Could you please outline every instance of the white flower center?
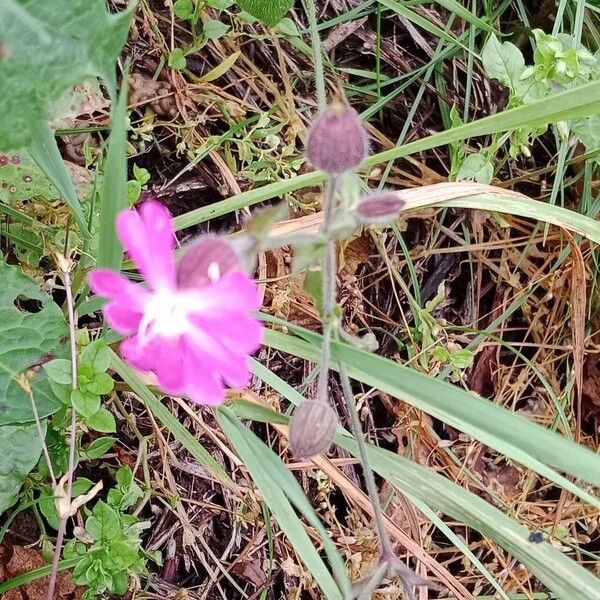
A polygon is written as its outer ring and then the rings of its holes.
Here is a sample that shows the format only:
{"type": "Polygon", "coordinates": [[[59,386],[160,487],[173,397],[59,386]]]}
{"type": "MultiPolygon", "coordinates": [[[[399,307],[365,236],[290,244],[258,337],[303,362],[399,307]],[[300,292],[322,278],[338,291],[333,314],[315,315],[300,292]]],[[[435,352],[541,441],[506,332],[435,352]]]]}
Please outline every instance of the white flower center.
{"type": "Polygon", "coordinates": [[[189,319],[189,314],[201,310],[201,299],[194,293],[177,292],[167,289],[160,289],[151,295],[144,307],[144,314],[140,322],[138,330],[138,339],[141,346],[147,345],[154,337],[159,336],[169,338],[174,338],[191,331],[193,326],[189,319]]]}

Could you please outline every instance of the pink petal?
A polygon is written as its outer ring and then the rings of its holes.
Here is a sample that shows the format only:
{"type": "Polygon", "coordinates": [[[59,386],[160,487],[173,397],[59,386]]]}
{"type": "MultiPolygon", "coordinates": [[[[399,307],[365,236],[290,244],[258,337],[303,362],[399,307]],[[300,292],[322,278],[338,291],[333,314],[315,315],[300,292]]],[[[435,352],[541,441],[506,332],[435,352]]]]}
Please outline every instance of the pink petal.
{"type": "Polygon", "coordinates": [[[114,302],[103,307],[103,312],[106,320],[112,328],[122,334],[127,335],[131,334],[137,331],[143,314],[140,310],[114,302]]]}
{"type": "Polygon", "coordinates": [[[186,366],[186,381],[187,395],[189,399],[197,403],[205,405],[217,405],[222,404],[225,400],[225,389],[219,373],[214,370],[211,365],[195,352],[188,347],[187,361],[186,366]]]}
{"type": "Polygon", "coordinates": [[[173,252],[175,240],[171,216],[167,209],[156,201],[146,201],[141,205],[140,210],[124,210],[118,215],[116,225],[118,236],[126,250],[129,254],[139,270],[154,289],[167,287],[171,289],[175,289],[175,270],[173,252]]]}
{"type": "MultiPolygon", "coordinates": [[[[260,322],[244,314],[225,312],[221,314],[196,316],[192,315],[190,319],[198,329],[215,342],[219,343],[226,348],[235,349],[235,354],[253,354],[260,346],[263,339],[264,328],[260,322]]],[[[205,343],[204,347],[210,348],[205,343]]]]}
{"type": "Polygon", "coordinates": [[[167,393],[175,395],[186,395],[186,359],[183,345],[180,338],[170,338],[157,337],[153,342],[153,346],[157,347],[158,351],[156,356],[155,371],[161,389],[167,393]]]}
{"type": "Polygon", "coordinates": [[[91,289],[98,295],[112,300],[103,309],[104,314],[110,325],[120,333],[127,334],[134,332],[138,326],[144,310],[144,304],[148,296],[148,291],[141,286],[133,283],[120,274],[108,269],[93,269],[88,276],[91,289]]]}
{"type": "Polygon", "coordinates": [[[120,345],[120,353],[124,361],[141,371],[155,371],[156,363],[156,353],[150,344],[144,347],[141,347],[137,336],[133,336],[122,341],[120,345]]]}
{"type": "Polygon", "coordinates": [[[200,370],[206,370],[218,375],[226,381],[229,386],[236,387],[245,387],[250,381],[250,371],[248,357],[244,354],[225,347],[217,340],[211,340],[210,346],[196,341],[192,335],[187,335],[185,338],[187,348],[192,360],[203,366],[200,370]]]}
{"type": "Polygon", "coordinates": [[[258,288],[254,280],[241,272],[237,271],[223,276],[220,280],[197,290],[199,301],[199,310],[204,313],[213,311],[218,314],[231,314],[248,312],[258,310],[261,304],[258,288]]]}

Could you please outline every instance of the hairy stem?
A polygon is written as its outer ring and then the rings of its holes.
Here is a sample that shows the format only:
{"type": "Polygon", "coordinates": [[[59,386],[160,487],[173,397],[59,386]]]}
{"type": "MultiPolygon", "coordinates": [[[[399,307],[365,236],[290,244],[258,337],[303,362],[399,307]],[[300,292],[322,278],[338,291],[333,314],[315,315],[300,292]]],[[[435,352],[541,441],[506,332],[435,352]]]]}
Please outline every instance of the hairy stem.
{"type": "Polygon", "coordinates": [[[326,106],[327,102],[326,97],[325,82],[322,50],[318,28],[318,24],[315,4],[314,0],[304,0],[305,11],[307,16],[310,34],[314,65],[314,76],[316,88],[316,93],[319,110],[323,110],[326,106]]]}
{"type": "Polygon", "coordinates": [[[337,292],[336,285],[336,256],[335,241],[329,238],[331,222],[339,186],[339,177],[332,177],[326,182],[323,205],[323,220],[320,232],[327,241],[325,246],[322,275],[323,283],[323,338],[320,368],[317,386],[316,400],[320,402],[328,402],[328,383],[331,359],[331,344],[335,327],[335,319],[334,312],[337,292]]]}
{"type": "MultiPolygon", "coordinates": [[[[60,263],[66,294],[70,340],[71,357],[72,379],[72,390],[77,389],[78,384],[77,373],[76,323],[70,273],[70,269],[63,256],[60,263]]],[[[61,518],[58,530],[48,590],[47,600],[53,600],[55,596],[55,591],[58,569],[66,527],[68,516],[61,518]]],[[[66,500],[70,503],[72,493],[73,477],[75,465],[76,431],[77,422],[75,410],[71,408],[71,418],[69,448],[69,460],[67,477],[66,500]]]]}

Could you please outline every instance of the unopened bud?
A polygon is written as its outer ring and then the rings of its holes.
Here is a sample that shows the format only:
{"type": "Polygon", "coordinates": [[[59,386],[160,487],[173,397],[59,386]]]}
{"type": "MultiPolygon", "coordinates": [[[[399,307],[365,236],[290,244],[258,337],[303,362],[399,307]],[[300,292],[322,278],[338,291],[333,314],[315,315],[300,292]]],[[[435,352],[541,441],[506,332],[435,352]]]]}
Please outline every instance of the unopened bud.
{"type": "Polygon", "coordinates": [[[299,406],[295,410],[290,423],[289,432],[290,447],[294,456],[299,459],[307,459],[317,454],[327,451],[333,440],[337,424],[337,415],[328,403],[311,400],[306,400],[299,406]]]}
{"type": "Polygon", "coordinates": [[[382,223],[391,221],[399,214],[406,204],[404,200],[391,191],[372,195],[362,200],[357,207],[357,212],[361,223],[382,223]]]}
{"type": "Polygon", "coordinates": [[[239,261],[236,252],[228,242],[217,238],[203,238],[198,241],[191,243],[185,250],[176,267],[177,283],[180,288],[185,289],[200,287],[215,282],[226,274],[239,269],[239,261]]]}
{"type": "Polygon", "coordinates": [[[306,154],[314,167],[331,174],[340,174],[350,170],[359,165],[368,154],[368,137],[358,114],[353,108],[340,103],[336,103],[331,105],[316,118],[309,132],[306,147],[306,154]]]}

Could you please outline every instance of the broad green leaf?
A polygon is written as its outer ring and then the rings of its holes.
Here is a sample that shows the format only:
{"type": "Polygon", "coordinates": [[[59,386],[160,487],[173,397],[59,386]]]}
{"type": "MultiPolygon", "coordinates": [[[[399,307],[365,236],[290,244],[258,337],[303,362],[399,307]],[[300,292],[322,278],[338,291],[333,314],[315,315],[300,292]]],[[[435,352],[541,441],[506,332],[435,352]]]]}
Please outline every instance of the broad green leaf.
{"type": "Polygon", "coordinates": [[[293,4],[293,0],[237,0],[237,4],[245,11],[265,24],[272,27],[276,26],[279,22],[287,13],[291,8],[293,4]]]}
{"type": "MultiPolygon", "coordinates": [[[[580,141],[585,147],[587,152],[595,151],[600,149],[600,115],[593,115],[589,117],[575,120],[570,123],[570,128],[580,141]]],[[[596,162],[600,159],[596,158],[596,162]]]]}
{"type": "Polygon", "coordinates": [[[190,20],[194,13],[194,6],[191,0],[176,0],[173,5],[172,10],[176,17],[181,20],[190,20]]]}
{"type": "Polygon", "coordinates": [[[66,359],[55,359],[43,365],[43,368],[48,377],[51,381],[61,385],[72,385],[72,365],[70,360],[66,359]]]}
{"type": "Polygon", "coordinates": [[[174,69],[178,70],[182,70],[186,68],[187,61],[184,53],[181,48],[176,48],[169,53],[168,60],[168,66],[174,69]]]}
{"type": "Polygon", "coordinates": [[[0,425],[0,514],[7,510],[16,500],[25,476],[35,467],[41,454],[41,444],[39,439],[36,425],[32,423],[18,425],[0,425]]]}
{"type": "Polygon", "coordinates": [[[81,455],[88,460],[98,459],[108,452],[117,439],[113,437],[103,437],[95,440],[86,447],[81,449],[81,455]]]}
{"type": "MultiPolygon", "coordinates": [[[[65,353],[64,339],[68,339],[68,331],[62,311],[53,301],[51,297],[40,291],[38,284],[25,275],[17,268],[0,262],[0,360],[0,425],[33,421],[33,416],[30,397],[18,383],[27,370],[49,353],[61,355],[65,353]]],[[[44,417],[56,411],[61,405],[52,392],[45,372],[42,370],[35,373],[29,381],[40,417],[44,417]]]]}
{"type": "Polygon", "coordinates": [[[25,151],[20,151],[7,154],[0,154],[0,201],[7,203],[23,201],[36,197],[51,199],[59,198],[59,194],[42,171],[25,151]]]}
{"type": "Polygon", "coordinates": [[[92,511],[92,515],[86,520],[85,525],[86,532],[96,541],[105,541],[109,542],[120,533],[121,525],[118,513],[104,501],[98,501],[92,511]]]}
{"type": "Polygon", "coordinates": [[[95,77],[102,77],[110,89],[114,90],[115,64],[125,42],[134,6],[118,14],[109,14],[104,0],[35,0],[25,3],[14,0],[4,0],[0,5],[0,29],[2,33],[3,60],[0,60],[0,85],[3,103],[0,115],[0,150],[24,148],[32,140],[32,129],[37,123],[50,121],[49,106],[59,98],[64,91],[82,80],[95,77]]]}
{"type": "Polygon", "coordinates": [[[89,365],[95,373],[102,373],[109,369],[110,363],[110,352],[106,343],[103,339],[99,339],[92,342],[86,346],[81,354],[80,360],[80,364],[85,365],[89,365]]]}
{"type": "Polygon", "coordinates": [[[509,42],[500,42],[496,35],[492,33],[488,39],[482,51],[481,56],[483,65],[488,77],[495,79],[515,92],[521,81],[521,77],[525,69],[525,62],[522,54],[518,47],[509,42]]]}
{"type": "Polygon", "coordinates": [[[466,180],[472,180],[478,183],[488,184],[492,181],[493,175],[493,165],[488,157],[481,153],[475,153],[467,156],[461,165],[456,176],[457,181],[466,180]]]}
{"type": "Polygon", "coordinates": [[[86,425],[95,431],[106,433],[114,433],[116,430],[116,423],[113,414],[102,406],[90,416],[85,419],[86,425]]]}
{"type": "Polygon", "coordinates": [[[218,20],[214,19],[210,19],[205,21],[202,27],[202,31],[205,38],[209,40],[218,40],[226,34],[230,27],[226,24],[218,20]]]}
{"type": "Polygon", "coordinates": [[[100,408],[100,397],[96,394],[77,389],[72,391],[71,396],[71,401],[73,406],[79,415],[80,414],[86,420],[97,412],[100,408]]]}

